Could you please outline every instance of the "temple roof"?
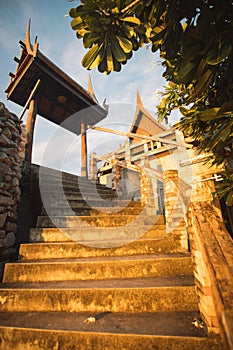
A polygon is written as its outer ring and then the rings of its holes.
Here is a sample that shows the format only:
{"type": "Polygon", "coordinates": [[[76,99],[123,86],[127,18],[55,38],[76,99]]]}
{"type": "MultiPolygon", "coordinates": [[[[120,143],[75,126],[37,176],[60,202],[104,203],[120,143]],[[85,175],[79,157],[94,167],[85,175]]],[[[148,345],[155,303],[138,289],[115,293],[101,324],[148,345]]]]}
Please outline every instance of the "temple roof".
{"type": "Polygon", "coordinates": [[[80,125],[83,120],[85,124],[93,125],[107,116],[107,111],[99,105],[95,97],[65,73],[42,53],[38,50],[39,45],[36,37],[33,46],[30,41],[30,20],[29,22],[24,41],[20,41],[21,49],[20,58],[13,58],[17,63],[16,73],[10,73],[11,80],[6,90],[8,99],[24,107],[31,92],[38,80],[42,81],[37,92],[39,94],[38,111],[39,115],[59,125],[63,122],[62,126],[76,134],[80,134],[80,125]]]}
{"type": "MultiPolygon", "coordinates": [[[[167,128],[155,120],[144,107],[138,90],[137,89],[136,98],[136,109],[134,119],[133,121],[129,132],[132,133],[151,136],[163,133],[165,131],[167,131],[167,128]]],[[[136,141],[138,142],[141,140],[134,138],[133,137],[132,141],[136,141]]]]}

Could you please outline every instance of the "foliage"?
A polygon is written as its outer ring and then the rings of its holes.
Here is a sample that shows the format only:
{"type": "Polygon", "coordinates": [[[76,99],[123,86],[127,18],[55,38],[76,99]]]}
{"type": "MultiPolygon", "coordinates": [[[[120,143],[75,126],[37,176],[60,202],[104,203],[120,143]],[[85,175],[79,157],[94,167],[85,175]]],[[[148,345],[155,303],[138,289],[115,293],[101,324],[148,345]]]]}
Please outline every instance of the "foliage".
{"type": "MultiPolygon", "coordinates": [[[[71,9],[70,15],[73,19],[71,25],[76,32],[77,37],[82,39],[84,47],[88,49],[82,61],[83,66],[90,70],[97,67],[99,71],[108,74],[112,71],[120,71],[122,66],[130,59],[135,51],[145,44],[149,45],[153,52],[159,50],[164,70],[163,75],[168,82],[157,110],[160,120],[167,119],[174,108],[179,108],[183,116],[178,126],[185,134],[193,138],[195,145],[213,155],[213,162],[219,164],[228,162],[233,156],[233,52],[233,0],[227,0],[95,0],[83,0],[77,8],[71,9]]],[[[229,194],[228,203],[232,203],[233,197],[232,175],[227,171],[222,185],[229,194]]]]}

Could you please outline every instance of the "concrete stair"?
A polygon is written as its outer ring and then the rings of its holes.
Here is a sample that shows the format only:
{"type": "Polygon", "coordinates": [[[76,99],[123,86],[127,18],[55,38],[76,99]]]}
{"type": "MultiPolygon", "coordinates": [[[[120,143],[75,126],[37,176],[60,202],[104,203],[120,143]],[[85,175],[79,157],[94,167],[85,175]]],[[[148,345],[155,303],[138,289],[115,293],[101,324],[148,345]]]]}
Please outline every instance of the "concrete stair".
{"type": "Polygon", "coordinates": [[[201,350],[221,350],[218,338],[208,336],[205,328],[197,329],[192,325],[193,317],[199,317],[198,302],[194,281],[192,262],[189,252],[183,251],[178,242],[172,235],[166,235],[163,217],[159,216],[146,215],[142,204],[117,197],[115,192],[102,186],[97,187],[108,200],[103,207],[95,191],[91,192],[92,185],[86,179],[78,179],[75,175],[62,174],[64,190],[72,209],[76,209],[78,216],[68,215],[66,207],[56,197],[56,178],[62,177],[59,172],[45,169],[55,180],[46,183],[48,193],[51,199],[53,217],[46,216],[46,209],[42,208],[42,214],[38,219],[36,228],[31,229],[30,243],[20,245],[19,261],[8,263],[5,267],[3,281],[0,285],[0,349],[7,350],[43,350],[70,350],[74,349],[97,350],[113,349],[142,350],[156,349],[201,350]],[[80,196],[80,192],[76,185],[80,183],[87,186],[93,203],[99,203],[101,211],[91,206],[89,201],[85,202],[80,196]],[[112,212],[108,209],[116,209],[112,212]]]}

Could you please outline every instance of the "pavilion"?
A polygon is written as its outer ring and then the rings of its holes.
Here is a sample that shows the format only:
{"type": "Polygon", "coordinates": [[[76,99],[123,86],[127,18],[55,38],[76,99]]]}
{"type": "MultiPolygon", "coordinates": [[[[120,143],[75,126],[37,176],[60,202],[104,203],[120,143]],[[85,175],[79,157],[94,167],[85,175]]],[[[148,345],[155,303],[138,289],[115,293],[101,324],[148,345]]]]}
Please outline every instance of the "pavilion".
{"type": "Polygon", "coordinates": [[[32,46],[30,39],[30,21],[29,21],[24,40],[19,42],[21,46],[21,50],[19,58],[15,57],[14,59],[17,63],[15,74],[10,73],[10,82],[6,90],[8,99],[24,107],[20,117],[22,117],[25,111],[28,109],[26,125],[26,138],[25,161],[31,162],[33,138],[36,116],[37,114],[46,119],[78,135],[81,135],[81,176],[87,176],[87,156],[86,133],[86,126],[96,124],[107,116],[107,110],[100,106],[93,92],[90,82],[89,83],[89,91],[86,90],[70,77],[66,74],[43,54],[39,49],[39,45],[36,37],[32,46]]]}

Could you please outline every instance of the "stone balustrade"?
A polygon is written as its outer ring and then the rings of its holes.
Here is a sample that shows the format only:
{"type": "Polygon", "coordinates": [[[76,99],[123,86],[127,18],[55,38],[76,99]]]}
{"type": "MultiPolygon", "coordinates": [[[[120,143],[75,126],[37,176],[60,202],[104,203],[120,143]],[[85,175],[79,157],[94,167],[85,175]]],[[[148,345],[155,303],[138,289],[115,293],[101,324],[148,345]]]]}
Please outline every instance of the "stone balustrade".
{"type": "Polygon", "coordinates": [[[233,242],[223,222],[220,209],[214,202],[207,201],[199,202],[191,203],[188,213],[189,230],[191,241],[191,251],[194,264],[194,274],[199,297],[199,305],[202,316],[210,333],[219,333],[225,346],[224,349],[233,349],[233,306],[232,302],[233,298],[233,242]]]}

